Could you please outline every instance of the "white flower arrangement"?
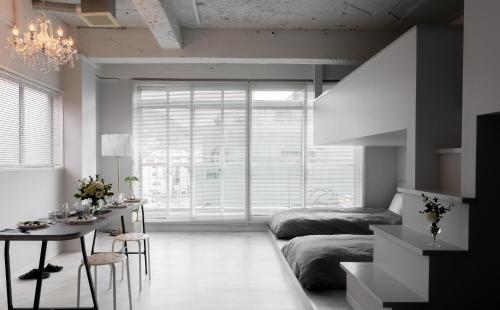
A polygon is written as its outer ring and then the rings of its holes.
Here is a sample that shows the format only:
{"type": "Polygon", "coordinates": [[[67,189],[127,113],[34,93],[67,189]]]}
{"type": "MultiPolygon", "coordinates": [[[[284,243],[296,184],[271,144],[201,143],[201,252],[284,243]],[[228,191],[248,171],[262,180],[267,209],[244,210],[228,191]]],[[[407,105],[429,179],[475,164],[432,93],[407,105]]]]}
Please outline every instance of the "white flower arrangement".
{"type": "Polygon", "coordinates": [[[91,177],[79,180],[78,192],[74,194],[74,197],[83,200],[87,200],[87,199],[91,200],[91,204],[95,206],[97,205],[99,200],[105,200],[106,196],[111,196],[114,194],[111,190],[112,185],[105,183],[103,178],[98,175],[94,177],[90,176],[91,177]]]}

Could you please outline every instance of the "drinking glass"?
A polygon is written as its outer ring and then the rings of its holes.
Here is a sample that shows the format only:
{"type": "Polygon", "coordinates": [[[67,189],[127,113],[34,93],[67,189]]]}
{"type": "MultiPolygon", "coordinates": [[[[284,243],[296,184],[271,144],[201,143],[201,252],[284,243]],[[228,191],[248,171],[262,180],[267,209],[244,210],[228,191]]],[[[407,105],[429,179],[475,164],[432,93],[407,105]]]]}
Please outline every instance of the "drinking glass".
{"type": "Polygon", "coordinates": [[[66,220],[68,218],[70,211],[69,207],[69,203],[67,202],[65,202],[62,206],[62,212],[63,220],[66,220]]]}
{"type": "Polygon", "coordinates": [[[81,216],[83,214],[83,210],[82,203],[79,201],[75,201],[73,204],[73,208],[76,213],[77,216],[81,216]]]}
{"type": "Polygon", "coordinates": [[[49,214],[49,218],[50,222],[48,223],[52,224],[56,222],[58,218],[57,216],[58,212],[56,211],[51,212],[49,214]]]}

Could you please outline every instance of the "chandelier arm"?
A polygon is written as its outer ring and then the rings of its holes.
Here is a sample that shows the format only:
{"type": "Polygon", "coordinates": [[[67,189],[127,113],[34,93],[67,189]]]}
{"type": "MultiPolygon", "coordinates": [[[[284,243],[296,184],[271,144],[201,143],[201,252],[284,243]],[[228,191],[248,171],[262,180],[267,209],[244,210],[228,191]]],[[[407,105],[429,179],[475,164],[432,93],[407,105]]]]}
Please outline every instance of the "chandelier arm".
{"type": "Polygon", "coordinates": [[[16,57],[30,67],[35,68],[39,68],[44,73],[52,71],[60,71],[60,66],[67,64],[72,68],[75,60],[78,60],[78,52],[71,37],[64,38],[62,29],[57,31],[56,37],[53,28],[52,21],[46,17],[44,9],[46,0],[42,0],[39,4],[39,7],[42,12],[38,19],[38,29],[33,25],[30,24],[30,30],[19,37],[19,30],[15,24],[12,30],[12,35],[7,38],[7,48],[11,48],[11,56],[16,57]]]}

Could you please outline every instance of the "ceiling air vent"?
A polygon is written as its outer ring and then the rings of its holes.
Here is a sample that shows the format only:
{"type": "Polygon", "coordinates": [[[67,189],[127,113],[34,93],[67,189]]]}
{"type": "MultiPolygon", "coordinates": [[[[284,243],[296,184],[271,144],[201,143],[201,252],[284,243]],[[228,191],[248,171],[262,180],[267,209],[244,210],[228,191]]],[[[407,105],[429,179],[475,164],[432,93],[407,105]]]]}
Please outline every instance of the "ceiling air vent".
{"type": "Polygon", "coordinates": [[[89,27],[120,27],[116,19],[116,7],[115,0],[81,0],[79,16],[89,27]]]}

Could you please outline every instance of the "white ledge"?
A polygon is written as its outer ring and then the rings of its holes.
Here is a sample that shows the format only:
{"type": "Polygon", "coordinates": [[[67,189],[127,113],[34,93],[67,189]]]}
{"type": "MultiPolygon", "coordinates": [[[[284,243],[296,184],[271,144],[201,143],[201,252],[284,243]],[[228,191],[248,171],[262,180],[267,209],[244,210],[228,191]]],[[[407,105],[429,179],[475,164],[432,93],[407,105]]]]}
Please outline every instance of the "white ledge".
{"type": "Polygon", "coordinates": [[[372,263],[341,262],[340,264],[343,270],[344,270],[358,281],[361,286],[376,300],[381,307],[392,307],[413,305],[420,304],[427,304],[428,302],[423,298],[385,272],[381,269],[372,263]]]}
{"type": "Polygon", "coordinates": [[[436,150],[436,154],[461,154],[462,152],[462,148],[440,148],[436,150]]]}
{"type": "Polygon", "coordinates": [[[379,234],[387,239],[392,241],[407,249],[417,253],[417,254],[427,256],[459,255],[466,253],[467,250],[439,239],[439,235],[436,243],[440,246],[438,247],[434,247],[430,245],[432,242],[432,238],[430,234],[424,234],[405,226],[399,225],[370,225],[370,229],[376,234],[379,234]]]}
{"type": "Polygon", "coordinates": [[[458,203],[465,203],[469,202],[472,198],[462,197],[457,193],[450,193],[438,191],[428,190],[424,190],[412,189],[401,187],[397,187],[397,191],[402,193],[414,195],[421,196],[421,194],[424,194],[428,196],[431,196],[431,198],[436,197],[440,200],[448,201],[458,203]]]}

